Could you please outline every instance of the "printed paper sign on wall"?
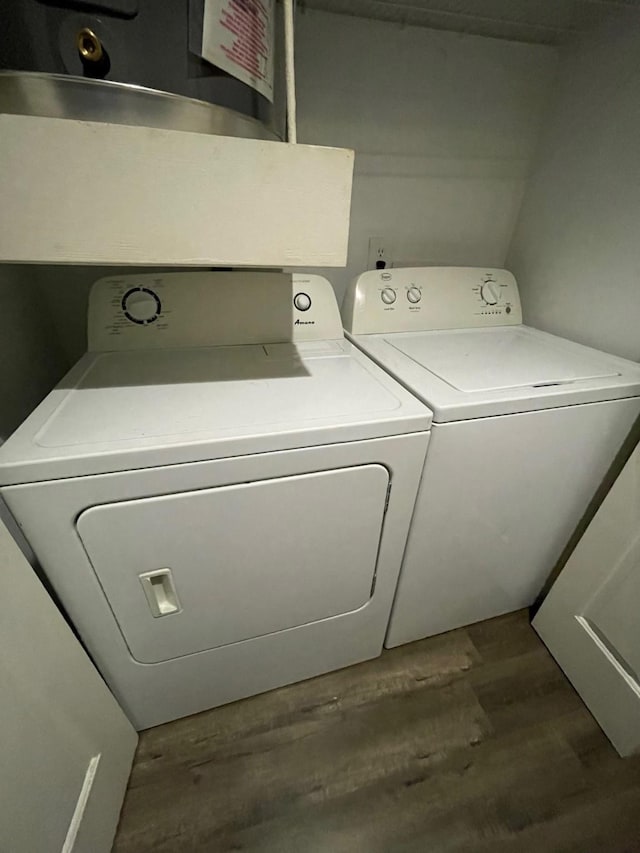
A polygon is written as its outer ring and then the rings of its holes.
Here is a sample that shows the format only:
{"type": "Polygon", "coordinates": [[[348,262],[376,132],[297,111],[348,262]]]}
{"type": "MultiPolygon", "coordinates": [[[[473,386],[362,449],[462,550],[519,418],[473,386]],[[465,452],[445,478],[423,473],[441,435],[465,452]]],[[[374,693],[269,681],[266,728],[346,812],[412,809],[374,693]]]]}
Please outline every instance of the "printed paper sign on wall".
{"type": "Polygon", "coordinates": [[[202,57],[252,87],[273,102],[273,72],[274,0],[205,0],[202,41],[202,57]]]}

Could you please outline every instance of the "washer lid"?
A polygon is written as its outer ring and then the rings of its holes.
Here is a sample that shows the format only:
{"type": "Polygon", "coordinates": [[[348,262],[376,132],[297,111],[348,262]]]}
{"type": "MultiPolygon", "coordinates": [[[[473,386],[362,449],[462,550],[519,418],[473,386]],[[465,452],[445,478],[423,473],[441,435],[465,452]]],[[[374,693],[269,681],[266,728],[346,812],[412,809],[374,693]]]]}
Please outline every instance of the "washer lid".
{"type": "Polygon", "coordinates": [[[433,421],[439,423],[532,411],[549,408],[640,396],[640,365],[525,326],[502,327],[352,336],[354,342],[424,402],[434,413],[433,421]]]}
{"type": "Polygon", "coordinates": [[[0,483],[5,484],[103,473],[382,437],[429,429],[432,412],[346,340],[168,350],[146,350],[87,354],[0,449],[0,483]]]}
{"type": "Polygon", "coordinates": [[[619,376],[621,371],[612,362],[604,360],[602,354],[579,347],[567,346],[567,342],[557,338],[541,338],[532,334],[530,329],[522,326],[491,329],[480,335],[476,330],[462,330],[450,332],[424,333],[390,342],[394,347],[453,387],[464,392],[475,392],[558,385],[579,381],[619,376]]]}

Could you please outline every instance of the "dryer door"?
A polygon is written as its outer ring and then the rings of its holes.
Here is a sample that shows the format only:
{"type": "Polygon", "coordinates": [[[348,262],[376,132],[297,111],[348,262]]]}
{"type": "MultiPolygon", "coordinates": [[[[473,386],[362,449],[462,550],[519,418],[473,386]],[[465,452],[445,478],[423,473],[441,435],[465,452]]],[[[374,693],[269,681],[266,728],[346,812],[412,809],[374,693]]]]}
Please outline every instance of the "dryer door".
{"type": "Polygon", "coordinates": [[[372,594],[389,481],[389,471],[379,464],[361,466],[102,505],[85,510],[78,518],[77,530],[133,658],[142,663],[154,663],[253,638],[356,610],[366,605],[372,594]]]}

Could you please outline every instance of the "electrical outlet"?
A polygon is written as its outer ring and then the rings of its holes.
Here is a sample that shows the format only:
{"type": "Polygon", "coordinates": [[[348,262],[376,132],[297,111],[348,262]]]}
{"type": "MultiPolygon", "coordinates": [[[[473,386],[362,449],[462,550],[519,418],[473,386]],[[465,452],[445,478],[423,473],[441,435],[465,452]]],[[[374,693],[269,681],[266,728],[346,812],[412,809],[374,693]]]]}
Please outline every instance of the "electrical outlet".
{"type": "Polygon", "coordinates": [[[383,237],[370,237],[367,270],[389,268],[393,266],[393,244],[391,240],[383,237]]]}

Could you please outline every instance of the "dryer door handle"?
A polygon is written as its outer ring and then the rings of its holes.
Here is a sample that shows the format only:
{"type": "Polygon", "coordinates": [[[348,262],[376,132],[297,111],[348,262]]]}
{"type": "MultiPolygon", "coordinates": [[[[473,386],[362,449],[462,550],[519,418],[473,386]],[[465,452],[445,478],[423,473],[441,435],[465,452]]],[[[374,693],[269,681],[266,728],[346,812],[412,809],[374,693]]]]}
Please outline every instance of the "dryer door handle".
{"type": "Polygon", "coordinates": [[[149,607],[154,618],[165,616],[177,613],[182,609],[179,602],[171,570],[169,567],[153,571],[142,573],[139,576],[149,607]]]}

